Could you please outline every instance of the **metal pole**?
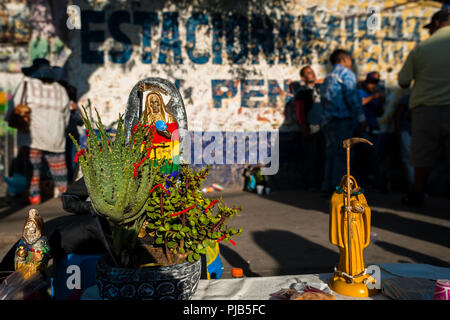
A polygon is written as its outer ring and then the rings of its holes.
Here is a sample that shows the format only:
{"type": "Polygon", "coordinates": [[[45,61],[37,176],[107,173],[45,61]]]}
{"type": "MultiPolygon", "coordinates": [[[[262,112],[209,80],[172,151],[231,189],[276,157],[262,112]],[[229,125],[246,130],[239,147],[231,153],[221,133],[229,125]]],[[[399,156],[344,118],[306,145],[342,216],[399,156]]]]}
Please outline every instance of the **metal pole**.
{"type": "Polygon", "coordinates": [[[350,185],[350,146],[347,146],[346,150],[347,152],[347,203],[346,207],[348,223],[348,253],[349,273],[352,277],[353,276],[352,271],[352,255],[351,236],[352,232],[351,219],[352,214],[350,206],[350,192],[351,194],[350,185]]]}
{"type": "Polygon", "coordinates": [[[371,142],[363,138],[353,137],[343,141],[343,147],[346,148],[347,154],[347,195],[347,204],[345,209],[347,213],[348,229],[348,243],[347,247],[348,249],[348,253],[349,275],[353,277],[352,262],[352,247],[351,243],[352,237],[352,213],[350,203],[351,190],[350,189],[350,149],[353,144],[364,142],[370,145],[374,145],[371,142]]]}
{"type": "Polygon", "coordinates": [[[4,137],[4,142],[5,144],[3,152],[4,150],[4,176],[9,177],[9,158],[10,154],[9,149],[9,135],[8,124],[5,120],[2,124],[5,136],[4,137]]]}

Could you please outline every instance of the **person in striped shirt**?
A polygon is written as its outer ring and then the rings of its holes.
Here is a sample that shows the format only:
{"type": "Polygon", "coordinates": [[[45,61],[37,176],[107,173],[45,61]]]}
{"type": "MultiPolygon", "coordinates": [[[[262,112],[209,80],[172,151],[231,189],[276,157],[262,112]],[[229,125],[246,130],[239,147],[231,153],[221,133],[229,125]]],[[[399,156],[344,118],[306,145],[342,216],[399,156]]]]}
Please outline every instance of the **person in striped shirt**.
{"type": "Polygon", "coordinates": [[[40,181],[40,173],[42,165],[42,159],[45,158],[48,163],[50,171],[56,187],[60,194],[66,191],[68,182],[67,177],[67,169],[65,157],[66,132],[70,115],[70,101],[65,88],[55,81],[52,68],[46,59],[38,58],[33,61],[33,66],[21,69],[25,77],[17,89],[8,113],[11,113],[15,105],[19,104],[24,90],[25,103],[31,110],[30,132],[18,131],[17,138],[17,143],[19,148],[28,148],[30,160],[33,168],[33,172],[29,189],[29,199],[31,204],[38,204],[41,202],[40,181]]]}

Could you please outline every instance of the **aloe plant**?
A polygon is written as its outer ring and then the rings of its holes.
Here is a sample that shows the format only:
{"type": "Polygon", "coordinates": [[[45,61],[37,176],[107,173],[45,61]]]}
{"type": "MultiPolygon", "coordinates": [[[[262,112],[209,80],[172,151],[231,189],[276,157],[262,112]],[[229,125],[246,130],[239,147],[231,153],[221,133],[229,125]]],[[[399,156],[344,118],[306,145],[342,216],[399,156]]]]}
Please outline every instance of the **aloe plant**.
{"type": "Polygon", "coordinates": [[[111,245],[113,253],[113,258],[120,258],[122,264],[127,264],[127,258],[123,255],[135,246],[138,238],[137,236],[143,224],[146,203],[150,195],[149,192],[160,169],[160,165],[157,160],[150,159],[147,151],[151,145],[153,134],[148,126],[144,125],[141,118],[135,128],[133,133],[127,142],[123,123],[123,119],[120,115],[114,140],[108,135],[97,111],[97,121],[95,130],[84,108],[82,118],[85,125],[88,138],[86,149],[82,149],[75,139],[70,136],[78,151],[77,156],[84,178],[93,209],[98,215],[108,218],[114,225],[111,245]]]}

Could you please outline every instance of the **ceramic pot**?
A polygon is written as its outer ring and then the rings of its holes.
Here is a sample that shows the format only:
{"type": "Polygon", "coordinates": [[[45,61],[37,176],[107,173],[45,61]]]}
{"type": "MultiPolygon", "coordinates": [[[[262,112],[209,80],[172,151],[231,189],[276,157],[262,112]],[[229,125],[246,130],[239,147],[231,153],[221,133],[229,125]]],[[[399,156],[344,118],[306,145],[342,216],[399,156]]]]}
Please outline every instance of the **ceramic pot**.
{"type": "Polygon", "coordinates": [[[96,280],[100,297],[105,300],[187,300],[191,298],[195,292],[197,288],[201,273],[201,261],[199,260],[193,263],[187,262],[175,265],[159,267],[133,268],[121,268],[111,266],[108,262],[107,256],[103,256],[97,263],[96,272],[96,280]]]}

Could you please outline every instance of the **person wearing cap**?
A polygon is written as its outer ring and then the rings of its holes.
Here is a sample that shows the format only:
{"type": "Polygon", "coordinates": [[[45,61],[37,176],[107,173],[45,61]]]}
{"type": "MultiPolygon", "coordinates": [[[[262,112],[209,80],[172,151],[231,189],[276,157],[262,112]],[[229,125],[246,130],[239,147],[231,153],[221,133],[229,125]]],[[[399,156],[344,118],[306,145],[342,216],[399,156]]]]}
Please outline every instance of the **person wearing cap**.
{"type": "Polygon", "coordinates": [[[55,74],[48,60],[40,58],[33,60],[32,66],[23,68],[24,79],[20,84],[14,95],[13,99],[8,111],[6,118],[11,114],[15,105],[19,104],[25,87],[24,99],[26,104],[31,110],[31,118],[30,129],[28,132],[22,131],[18,131],[17,136],[17,144],[19,148],[27,148],[29,151],[29,159],[32,165],[33,171],[29,189],[29,200],[31,204],[38,204],[41,202],[40,181],[40,175],[42,163],[42,157],[46,158],[54,182],[60,193],[66,192],[67,186],[67,170],[65,156],[66,131],[70,114],[69,103],[69,99],[65,89],[54,80],[55,74]]]}
{"type": "Polygon", "coordinates": [[[362,103],[365,113],[370,133],[375,133],[379,130],[379,126],[377,120],[383,113],[383,106],[385,98],[383,92],[383,88],[379,86],[380,80],[380,74],[375,71],[368,73],[365,80],[362,84],[362,88],[358,90],[361,97],[362,103]]]}
{"type": "Polygon", "coordinates": [[[448,161],[450,165],[450,55],[450,9],[442,9],[433,15],[430,23],[424,26],[430,32],[430,37],[417,45],[409,54],[398,75],[398,84],[405,89],[410,87],[413,81],[409,103],[412,118],[411,137],[411,147],[410,162],[414,169],[414,180],[411,191],[401,200],[405,204],[411,206],[422,206],[424,202],[424,188],[429,175],[438,158],[441,144],[446,149],[448,161]]]}

